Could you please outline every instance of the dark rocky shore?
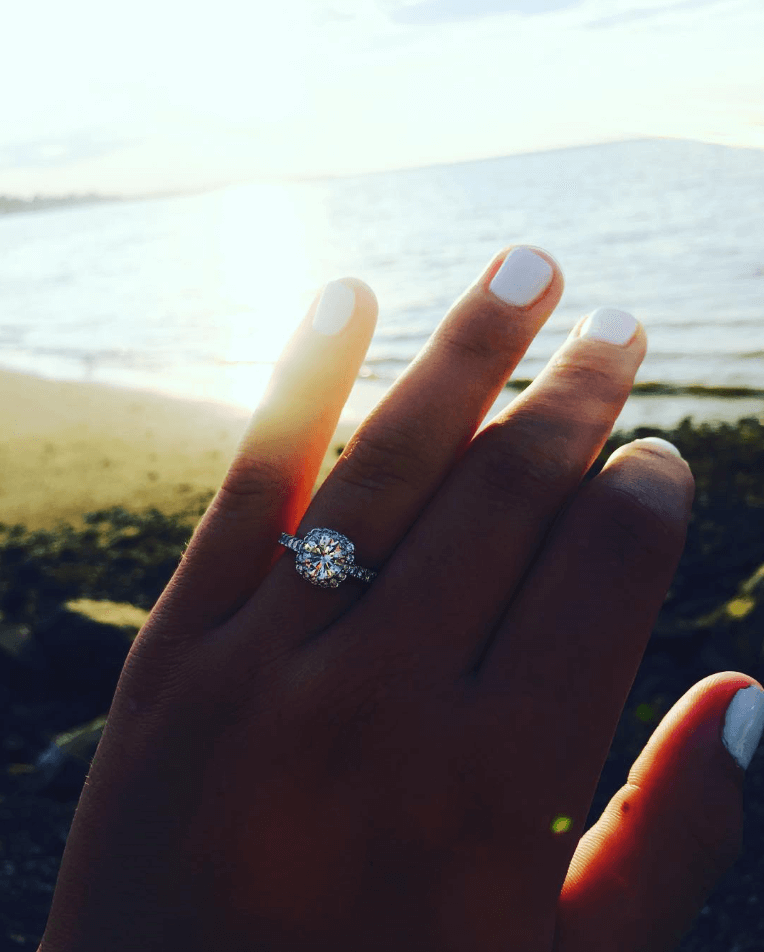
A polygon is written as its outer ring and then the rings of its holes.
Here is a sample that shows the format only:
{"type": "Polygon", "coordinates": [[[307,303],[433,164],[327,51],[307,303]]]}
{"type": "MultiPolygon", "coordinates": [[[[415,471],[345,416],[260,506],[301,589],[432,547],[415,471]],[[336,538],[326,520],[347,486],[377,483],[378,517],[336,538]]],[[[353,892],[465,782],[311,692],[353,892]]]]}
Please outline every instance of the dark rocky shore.
{"type": "MultiPolygon", "coordinates": [[[[42,935],[70,822],[130,643],[178,564],[179,557],[210,497],[196,499],[179,515],[167,516],[154,509],[134,513],[120,507],[89,514],[83,530],[61,525],[56,532],[29,532],[22,526],[0,526],[0,950],[36,949],[42,935]]],[[[639,436],[658,435],[675,442],[693,470],[697,488],[685,551],[633,686],[586,825],[595,821],[611,796],[625,781],[629,768],[664,714],[698,680],[717,671],[736,670],[764,680],[764,422],[748,417],[735,425],[697,426],[688,418],[671,432],[645,428],[612,436],[586,479],[594,477],[614,448],[639,436]]],[[[744,849],[737,864],[717,887],[678,952],[763,952],[764,936],[764,747],[755,754],[746,782],[744,849]]]]}

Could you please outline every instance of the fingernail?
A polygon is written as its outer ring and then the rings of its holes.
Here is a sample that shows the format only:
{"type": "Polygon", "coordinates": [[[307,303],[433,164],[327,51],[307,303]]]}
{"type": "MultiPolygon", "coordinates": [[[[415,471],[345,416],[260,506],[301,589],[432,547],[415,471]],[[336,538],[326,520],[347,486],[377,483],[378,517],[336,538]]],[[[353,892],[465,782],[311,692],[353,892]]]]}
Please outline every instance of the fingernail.
{"type": "Polygon", "coordinates": [[[629,343],[634,336],[638,325],[636,318],[630,313],[610,307],[600,307],[589,316],[581,329],[579,336],[623,346],[629,343]]]}
{"type": "Polygon", "coordinates": [[[524,307],[536,301],[550,285],[554,272],[548,261],[525,246],[514,249],[508,254],[489,286],[489,290],[502,301],[510,305],[524,307]]]}
{"type": "Polygon", "coordinates": [[[736,692],[726,711],[722,739],[725,747],[743,769],[747,769],[758,745],[764,728],[764,692],[754,684],[736,692]]]}
{"type": "Polygon", "coordinates": [[[312,325],[315,330],[324,335],[333,335],[339,333],[347,324],[353,312],[355,304],[355,294],[353,290],[341,281],[332,281],[325,286],[314,315],[312,325]]]}
{"type": "Polygon", "coordinates": [[[661,448],[667,452],[680,458],[682,458],[681,454],[677,447],[670,442],[660,437],[645,437],[634,442],[647,443],[653,445],[657,448],[661,448]]]}

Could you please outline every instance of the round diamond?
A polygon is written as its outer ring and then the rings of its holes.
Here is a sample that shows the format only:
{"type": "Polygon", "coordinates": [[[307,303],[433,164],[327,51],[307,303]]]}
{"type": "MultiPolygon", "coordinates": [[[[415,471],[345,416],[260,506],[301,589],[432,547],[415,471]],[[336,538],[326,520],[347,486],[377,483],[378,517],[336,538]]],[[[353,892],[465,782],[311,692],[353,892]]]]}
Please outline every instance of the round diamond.
{"type": "Polygon", "coordinates": [[[345,536],[330,529],[313,529],[306,536],[296,559],[297,570],[304,578],[321,587],[337,587],[347,576],[349,568],[353,565],[353,546],[345,536]]]}

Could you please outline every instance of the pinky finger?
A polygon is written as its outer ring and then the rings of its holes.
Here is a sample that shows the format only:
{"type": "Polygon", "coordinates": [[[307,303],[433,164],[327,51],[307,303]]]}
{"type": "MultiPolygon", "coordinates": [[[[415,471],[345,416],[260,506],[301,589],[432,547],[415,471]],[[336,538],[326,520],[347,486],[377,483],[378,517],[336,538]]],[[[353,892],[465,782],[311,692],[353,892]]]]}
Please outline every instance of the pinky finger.
{"type": "Polygon", "coordinates": [[[307,507],[322,462],[369,345],[376,323],[377,301],[371,289],[358,279],[346,278],[326,285],[293,335],[276,366],[263,399],[252,416],[224,480],[197,527],[180,564],[154,610],[171,620],[173,630],[184,636],[210,628],[228,618],[252,595],[278,554],[277,540],[282,531],[292,532],[307,507]]]}
{"type": "Polygon", "coordinates": [[[740,673],[727,672],[707,677],[692,687],[666,715],[630,771],[627,784],[616,793],[598,821],[582,838],[573,857],[560,899],[554,952],[639,952],[674,952],[716,884],[735,862],[742,847],[744,772],[756,748],[764,723],[764,695],[758,682],[740,673]]]}

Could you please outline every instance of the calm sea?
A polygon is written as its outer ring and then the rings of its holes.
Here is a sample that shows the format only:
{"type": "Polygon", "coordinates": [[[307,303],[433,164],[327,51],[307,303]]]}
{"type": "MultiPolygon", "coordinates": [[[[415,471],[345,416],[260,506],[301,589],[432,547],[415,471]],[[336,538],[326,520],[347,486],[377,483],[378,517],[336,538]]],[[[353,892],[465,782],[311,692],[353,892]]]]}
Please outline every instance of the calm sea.
{"type": "MultiPolygon", "coordinates": [[[[558,258],[567,279],[563,300],[517,369],[514,379],[533,379],[582,313],[604,304],[632,310],[646,326],[650,348],[618,426],[671,425],[689,413],[698,421],[764,414],[764,152],[669,140],[643,140],[405,171],[285,184],[253,183],[190,196],[73,206],[0,216],[0,367],[68,380],[93,380],[252,408],[260,397],[274,360],[321,283],[345,275],[357,275],[373,287],[381,304],[378,328],[346,413],[356,420],[373,406],[420,349],[449,306],[502,246],[519,241],[542,246],[558,258]]],[[[517,393],[507,389],[497,408],[517,393]]]]}

